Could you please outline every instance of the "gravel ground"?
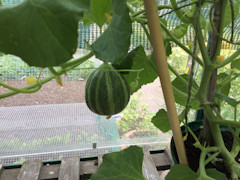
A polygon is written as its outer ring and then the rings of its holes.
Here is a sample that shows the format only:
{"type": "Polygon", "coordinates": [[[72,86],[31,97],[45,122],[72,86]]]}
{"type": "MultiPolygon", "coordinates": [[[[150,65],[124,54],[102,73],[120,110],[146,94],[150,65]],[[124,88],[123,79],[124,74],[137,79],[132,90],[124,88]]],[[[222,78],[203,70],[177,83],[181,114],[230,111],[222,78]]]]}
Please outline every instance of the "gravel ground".
{"type": "MultiPolygon", "coordinates": [[[[82,81],[73,81],[69,82],[67,81],[63,82],[63,87],[60,86],[54,81],[49,82],[43,85],[43,86],[38,92],[31,94],[22,94],[24,93],[19,94],[9,97],[1,99],[0,100],[0,107],[21,106],[31,105],[46,104],[56,104],[73,103],[84,102],[85,100],[84,95],[85,91],[85,87],[86,81],[84,80],[82,81]]],[[[6,84],[16,87],[23,87],[28,84],[27,83],[23,81],[11,81],[6,84]]],[[[8,90],[7,89],[0,86],[0,94],[2,94],[8,92],[8,90]]]]}

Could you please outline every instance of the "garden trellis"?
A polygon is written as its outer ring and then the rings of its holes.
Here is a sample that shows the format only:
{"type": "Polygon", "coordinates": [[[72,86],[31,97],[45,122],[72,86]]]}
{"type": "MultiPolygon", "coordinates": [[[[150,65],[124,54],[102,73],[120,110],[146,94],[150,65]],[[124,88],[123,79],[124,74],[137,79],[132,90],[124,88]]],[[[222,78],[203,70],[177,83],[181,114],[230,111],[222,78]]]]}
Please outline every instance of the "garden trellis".
{"type": "MultiPolygon", "coordinates": [[[[3,54],[0,58],[0,81],[19,80],[25,80],[29,76],[37,76],[40,70],[40,68],[30,67],[19,58],[15,56],[3,54]]],[[[75,56],[80,56],[87,51],[87,43],[91,44],[100,35],[100,31],[97,25],[91,25],[87,26],[82,23],[84,22],[79,22],[79,27],[78,31],[79,35],[78,40],[78,50],[75,56]]],[[[86,68],[93,68],[99,66],[98,60],[92,57],[92,61],[88,61],[87,63],[81,65],[74,70],[69,71],[67,77],[61,77],[66,81],[72,81],[85,79],[91,70],[92,69],[83,69],[86,68]]],[[[146,49],[151,49],[151,46],[140,24],[136,23],[133,23],[133,33],[131,39],[131,44],[130,48],[133,49],[140,45],[141,45],[146,49]]],[[[178,19],[175,14],[171,13],[168,14],[169,10],[162,10],[159,15],[163,17],[167,21],[169,29],[174,29],[180,23],[178,19]]],[[[187,34],[180,40],[186,45],[189,41],[193,41],[194,36],[190,27],[187,34]]],[[[237,32],[233,38],[235,42],[239,41],[240,33],[240,20],[237,20],[237,23],[235,23],[234,31],[237,32]]],[[[16,5],[22,2],[22,0],[2,0],[4,6],[11,6],[16,5]]],[[[224,38],[230,39],[231,33],[231,26],[225,28],[224,38]]],[[[223,42],[223,49],[234,49],[238,46],[223,42]]],[[[158,4],[165,5],[170,4],[169,0],[165,0],[163,1],[157,0],[158,4]]],[[[42,77],[46,77],[50,74],[48,70],[43,70],[42,77]]],[[[185,1],[181,3],[182,5],[190,3],[190,1],[185,1]]],[[[204,7],[207,13],[209,7],[204,7]]],[[[170,45],[174,48],[175,43],[170,45]]],[[[206,12],[205,17],[209,16],[206,12]]]]}

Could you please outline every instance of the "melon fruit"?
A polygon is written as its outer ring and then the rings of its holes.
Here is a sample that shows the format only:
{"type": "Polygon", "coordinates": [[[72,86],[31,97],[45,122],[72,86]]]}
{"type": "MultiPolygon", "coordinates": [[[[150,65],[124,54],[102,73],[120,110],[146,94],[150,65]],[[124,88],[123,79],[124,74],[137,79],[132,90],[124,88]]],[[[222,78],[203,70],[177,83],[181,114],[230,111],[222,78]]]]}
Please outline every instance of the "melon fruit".
{"type": "Polygon", "coordinates": [[[85,97],[86,103],[90,110],[95,113],[101,115],[107,115],[107,116],[116,114],[122,111],[127,105],[129,101],[130,97],[130,90],[129,86],[127,82],[124,78],[112,65],[107,63],[103,63],[100,67],[92,72],[89,77],[86,84],[85,93],[85,97]]]}

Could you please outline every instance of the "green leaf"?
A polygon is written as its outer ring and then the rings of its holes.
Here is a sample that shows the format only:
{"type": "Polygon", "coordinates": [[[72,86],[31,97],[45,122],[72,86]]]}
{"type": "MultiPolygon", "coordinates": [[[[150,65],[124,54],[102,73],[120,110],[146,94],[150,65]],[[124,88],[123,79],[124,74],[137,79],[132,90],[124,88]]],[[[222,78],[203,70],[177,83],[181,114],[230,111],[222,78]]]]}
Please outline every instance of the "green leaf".
{"type": "Polygon", "coordinates": [[[221,93],[217,93],[216,91],[215,96],[215,97],[226,102],[233,107],[236,107],[238,103],[237,102],[236,100],[225,95],[221,93]]]}
{"type": "Polygon", "coordinates": [[[129,16],[129,11],[127,7],[126,0],[112,0],[112,5],[113,13],[112,20],[107,29],[93,44],[92,47],[96,57],[101,60],[105,62],[109,62],[116,63],[120,62],[123,58],[127,55],[130,43],[130,39],[132,30],[132,24],[131,20],[129,16]]]}
{"type": "Polygon", "coordinates": [[[234,60],[231,64],[231,69],[236,69],[240,70],[240,59],[238,59],[234,60]]]}
{"type": "Polygon", "coordinates": [[[227,178],[225,174],[220,172],[215,169],[206,169],[206,171],[207,175],[217,180],[227,180],[227,178]]]}
{"type": "Polygon", "coordinates": [[[156,67],[151,60],[148,59],[142,46],[141,46],[139,47],[138,47],[131,52],[129,54],[122,63],[117,67],[120,69],[125,69],[138,70],[142,70],[140,71],[129,71],[129,73],[128,74],[124,74],[124,76],[130,86],[130,93],[132,94],[142,87],[142,85],[150,83],[154,81],[157,77],[158,76],[155,70],[153,69],[156,67]]]}
{"type": "Polygon", "coordinates": [[[229,93],[231,86],[231,80],[228,74],[224,73],[220,73],[219,75],[218,73],[217,80],[217,87],[216,92],[222,93],[223,94],[227,96],[229,93]],[[220,83],[223,81],[225,81],[225,83],[220,83]]]}
{"type": "Polygon", "coordinates": [[[112,9],[112,1],[110,0],[90,0],[90,11],[84,13],[84,16],[82,20],[84,24],[85,25],[89,25],[93,23],[96,23],[101,29],[104,24],[105,24],[107,20],[105,16],[105,13],[111,14],[110,13],[112,9]]]}
{"type": "MultiPolygon", "coordinates": [[[[225,27],[231,23],[232,21],[232,14],[229,2],[226,7],[225,18],[224,23],[224,27],[225,27]]],[[[233,2],[234,17],[235,20],[238,16],[239,12],[239,7],[240,3],[238,2],[234,3],[233,2]]]]}
{"type": "MultiPolygon", "coordinates": [[[[174,79],[172,83],[174,95],[176,103],[180,104],[181,105],[186,106],[187,99],[188,95],[188,84],[187,85],[183,83],[179,77],[178,77],[174,79]]],[[[196,100],[191,99],[190,102],[191,108],[195,109],[195,110],[199,109],[199,102],[196,100]]],[[[181,75],[181,77],[187,81],[188,82],[189,82],[189,75],[185,74],[181,75]]],[[[198,86],[194,80],[193,79],[193,83],[192,88],[197,89],[198,89],[198,86]]]]}
{"type": "MultiPolygon", "coordinates": [[[[127,70],[132,68],[133,63],[133,59],[136,55],[138,52],[140,48],[142,48],[141,46],[136,48],[135,49],[128,53],[128,55],[119,63],[121,64],[115,63],[111,64],[117,69],[125,69],[127,70]]],[[[124,75],[125,74],[129,74],[130,71],[121,71],[123,72],[119,72],[124,75]]]]}
{"type": "Polygon", "coordinates": [[[178,39],[182,38],[187,32],[188,28],[188,24],[181,24],[177,26],[173,31],[173,35],[178,39]]]}
{"type": "Polygon", "coordinates": [[[151,122],[159,129],[163,132],[167,132],[171,129],[169,121],[167,112],[163,109],[160,109],[152,119],[151,122]]]}
{"type": "Polygon", "coordinates": [[[197,173],[196,173],[187,166],[186,165],[178,164],[179,165],[174,165],[170,170],[170,171],[165,178],[165,180],[197,180],[198,178],[198,177],[197,173]]]}
{"type": "Polygon", "coordinates": [[[143,0],[127,0],[127,2],[131,5],[136,8],[140,8],[144,6],[142,5],[144,5],[143,0]]]}
{"type": "MultiPolygon", "coordinates": [[[[166,40],[170,41],[170,39],[166,32],[164,31],[162,31],[162,36],[165,42],[166,40]]],[[[164,19],[160,19],[161,24],[165,25],[167,28],[167,21],[164,19]]]]}
{"type": "Polygon", "coordinates": [[[208,29],[208,23],[204,16],[201,14],[200,16],[200,20],[201,28],[204,29],[208,29]]]}
{"type": "Polygon", "coordinates": [[[34,0],[27,0],[17,6],[7,7],[0,7],[0,51],[7,54],[13,54],[22,58],[27,63],[32,66],[47,67],[56,66],[72,58],[73,53],[76,51],[78,34],[78,23],[83,14],[89,7],[89,1],[87,0],[34,0]]]}
{"type": "Polygon", "coordinates": [[[172,48],[171,41],[169,39],[165,39],[167,40],[164,40],[164,44],[167,57],[168,56],[172,54],[172,48]]]}
{"type": "Polygon", "coordinates": [[[240,165],[236,163],[234,163],[233,166],[233,168],[238,177],[240,177],[240,165]]]}
{"type": "Polygon", "coordinates": [[[107,180],[145,180],[144,176],[142,174],[143,153],[142,148],[141,148],[137,146],[130,146],[130,147],[119,152],[114,152],[109,154],[105,154],[103,157],[103,161],[96,173],[91,176],[91,180],[98,180],[102,179],[107,180]]]}

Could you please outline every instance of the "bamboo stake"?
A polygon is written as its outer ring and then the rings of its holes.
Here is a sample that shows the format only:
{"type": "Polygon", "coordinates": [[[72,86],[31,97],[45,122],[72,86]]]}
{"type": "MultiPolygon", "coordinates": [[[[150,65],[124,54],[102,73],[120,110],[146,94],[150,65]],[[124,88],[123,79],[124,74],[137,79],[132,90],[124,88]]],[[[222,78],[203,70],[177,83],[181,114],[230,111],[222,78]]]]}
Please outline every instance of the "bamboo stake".
{"type": "Polygon", "coordinates": [[[161,27],[159,21],[158,12],[157,7],[156,0],[144,0],[145,11],[146,13],[149,28],[150,32],[151,40],[152,45],[155,58],[161,85],[166,105],[171,128],[173,133],[173,138],[176,146],[177,152],[179,158],[180,164],[183,164],[188,165],[188,163],[184,144],[177,113],[175,103],[175,101],[171,84],[171,82],[168,70],[167,59],[165,51],[164,44],[161,32],[161,27]]]}

